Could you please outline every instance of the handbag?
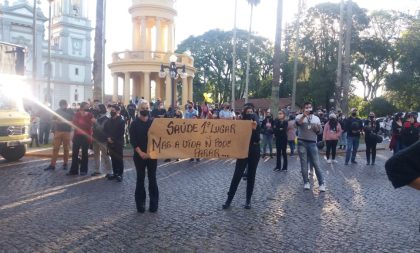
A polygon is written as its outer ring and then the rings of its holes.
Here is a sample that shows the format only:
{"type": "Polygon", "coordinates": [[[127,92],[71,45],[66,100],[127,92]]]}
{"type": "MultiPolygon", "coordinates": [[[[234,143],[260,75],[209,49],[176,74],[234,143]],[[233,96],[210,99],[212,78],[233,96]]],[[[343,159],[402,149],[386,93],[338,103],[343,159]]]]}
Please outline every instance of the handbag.
{"type": "Polygon", "coordinates": [[[378,142],[378,144],[383,142],[383,137],[377,134],[374,135],[376,135],[375,138],[377,144],[378,142]]]}
{"type": "Polygon", "coordinates": [[[317,145],[318,149],[323,149],[325,145],[325,142],[324,141],[321,141],[317,142],[317,145]]]}

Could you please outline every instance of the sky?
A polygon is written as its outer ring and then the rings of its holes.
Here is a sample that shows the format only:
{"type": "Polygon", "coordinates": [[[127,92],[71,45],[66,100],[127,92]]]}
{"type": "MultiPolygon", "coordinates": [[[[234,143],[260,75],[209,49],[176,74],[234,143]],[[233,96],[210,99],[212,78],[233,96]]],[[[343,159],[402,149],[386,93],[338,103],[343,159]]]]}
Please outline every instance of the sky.
{"type": "MultiPolygon", "coordinates": [[[[234,25],[234,12],[235,0],[176,0],[176,7],[178,14],[176,21],[176,32],[175,37],[177,45],[191,35],[198,36],[212,29],[231,30],[234,25]]],[[[128,9],[132,5],[132,0],[107,0],[106,29],[106,65],[112,62],[112,52],[122,51],[131,49],[132,30],[131,19],[128,9]]],[[[252,29],[254,33],[274,41],[275,33],[277,0],[261,0],[261,3],[254,10],[253,26],[252,29]]],[[[420,0],[353,0],[361,7],[368,10],[389,9],[398,10],[414,14],[414,10],[420,10],[420,0]]],[[[248,30],[250,9],[246,0],[238,0],[237,28],[241,29],[248,30]]],[[[297,12],[298,0],[284,0],[284,7],[283,26],[287,23],[292,21],[297,12]]],[[[87,0],[89,3],[89,17],[92,21],[92,25],[95,26],[95,7],[96,1],[92,0],[87,0]]],[[[108,94],[112,93],[112,79],[109,69],[106,67],[106,85],[105,92],[108,94]]],[[[341,0],[306,0],[306,7],[308,8],[322,2],[330,2],[339,3],[341,0]]],[[[359,89],[356,94],[361,95],[359,89]]]]}

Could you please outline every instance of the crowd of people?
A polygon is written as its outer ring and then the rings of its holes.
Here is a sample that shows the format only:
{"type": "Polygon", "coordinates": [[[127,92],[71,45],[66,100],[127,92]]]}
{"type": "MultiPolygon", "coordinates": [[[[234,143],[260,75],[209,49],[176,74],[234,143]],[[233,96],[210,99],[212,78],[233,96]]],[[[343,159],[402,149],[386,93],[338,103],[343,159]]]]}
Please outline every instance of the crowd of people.
{"type": "Polygon", "coordinates": [[[384,126],[382,130],[374,112],[370,112],[368,119],[361,119],[356,108],[352,109],[348,118],[341,110],[327,111],[321,108],[315,110],[310,102],[305,103],[300,112],[292,112],[289,107],[282,108],[274,118],[270,111],[257,109],[251,104],[245,104],[242,112],[234,111],[227,102],[218,106],[210,105],[205,102],[200,105],[189,101],[184,107],[179,106],[166,109],[162,101],[148,102],[142,98],[133,100],[126,107],[120,103],[103,105],[97,101],[80,103],[76,108],[70,108],[64,99],[59,102],[59,109],[52,113],[45,110],[40,113],[32,113],[30,134],[36,145],[49,143],[49,132],[53,133],[53,152],[50,165],[44,170],[55,171],[60,147],[63,147],[64,153],[62,169],[68,170],[70,146],[72,150],[71,164],[67,175],[88,175],[89,150],[94,151],[94,169],[91,175],[95,177],[104,173],[106,179],[122,182],[124,172],[123,150],[125,145],[131,144],[133,151],[133,158],[137,173],[137,184],[135,194],[136,205],[139,212],[145,212],[146,192],[144,186],[146,171],[148,176],[150,202],[149,211],[156,212],[158,208],[159,192],[156,177],[157,161],[150,158],[147,152],[147,134],[154,118],[249,120],[254,121],[248,158],[237,160],[227,199],[222,208],[229,208],[242,177],[247,180],[246,201],[245,208],[251,208],[251,200],[258,163],[261,157],[269,159],[276,157],[276,165],[273,171],[288,171],[288,145],[291,158],[297,153],[299,157],[304,190],[310,190],[309,174],[315,172],[321,193],[326,191],[325,178],[318,151],[326,146],[326,160],[328,164],[337,163],[336,156],[337,148],[345,150],[345,165],[357,164],[356,157],[362,136],[366,145],[366,165],[375,165],[377,144],[382,142],[384,137],[390,139],[389,147],[396,153],[409,147],[419,140],[420,124],[417,120],[417,113],[398,113],[384,121],[384,126]],[[276,154],[272,151],[275,144],[276,154]]]}

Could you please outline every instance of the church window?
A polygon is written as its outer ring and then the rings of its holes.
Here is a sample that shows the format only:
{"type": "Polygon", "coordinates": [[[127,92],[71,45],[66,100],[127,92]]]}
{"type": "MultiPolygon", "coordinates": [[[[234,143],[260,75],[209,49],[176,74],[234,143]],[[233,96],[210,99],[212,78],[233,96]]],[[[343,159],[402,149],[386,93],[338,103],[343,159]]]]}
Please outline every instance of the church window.
{"type": "Polygon", "coordinates": [[[75,68],[75,75],[78,76],[79,74],[79,69],[77,68],[75,68]]]}

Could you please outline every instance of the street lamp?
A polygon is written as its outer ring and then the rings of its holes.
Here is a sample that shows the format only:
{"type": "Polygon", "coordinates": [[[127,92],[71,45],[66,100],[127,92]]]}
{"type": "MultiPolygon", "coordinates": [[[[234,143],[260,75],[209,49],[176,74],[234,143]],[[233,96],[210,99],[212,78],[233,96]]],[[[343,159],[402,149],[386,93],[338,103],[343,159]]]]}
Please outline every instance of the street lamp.
{"type": "Polygon", "coordinates": [[[179,66],[176,65],[177,57],[176,55],[171,55],[169,59],[169,65],[165,65],[163,64],[161,65],[161,69],[159,73],[159,77],[163,79],[164,77],[165,79],[167,72],[166,74],[165,69],[169,69],[169,75],[171,79],[171,98],[172,96],[171,103],[171,107],[173,111],[175,108],[175,96],[176,92],[175,81],[179,76],[183,79],[187,78],[187,75],[185,65],[179,66]],[[178,74],[178,70],[182,70],[182,72],[178,74]]]}

